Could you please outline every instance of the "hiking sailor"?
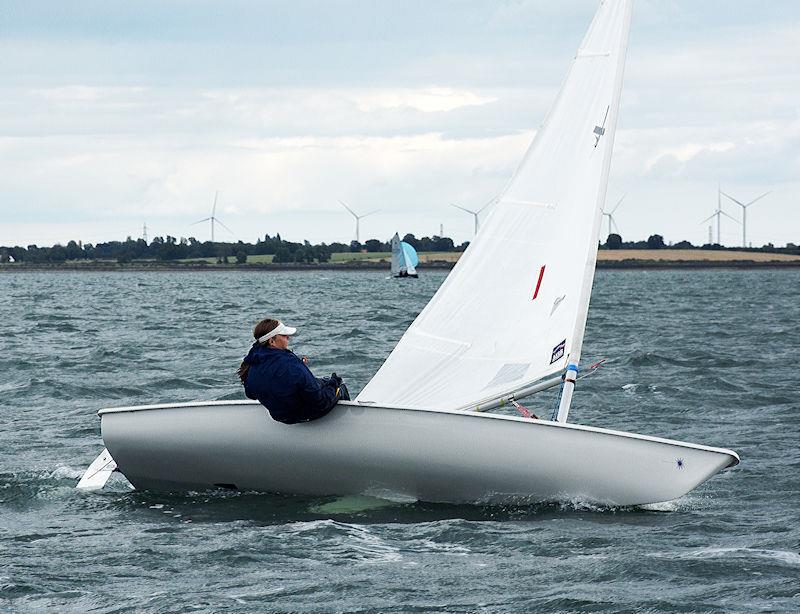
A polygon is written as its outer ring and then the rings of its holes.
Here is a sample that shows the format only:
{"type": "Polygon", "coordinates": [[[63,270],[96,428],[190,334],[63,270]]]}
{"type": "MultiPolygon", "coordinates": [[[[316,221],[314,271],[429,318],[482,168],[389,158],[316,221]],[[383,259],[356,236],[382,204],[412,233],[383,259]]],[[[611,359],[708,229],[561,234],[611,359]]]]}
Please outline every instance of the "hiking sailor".
{"type": "Polygon", "coordinates": [[[257,400],[265,406],[274,420],[288,424],[313,421],[328,414],[339,400],[350,400],[349,394],[341,378],[334,373],[327,377],[316,379],[307,366],[307,357],[299,358],[288,348],[290,336],[296,333],[296,328],[290,327],[275,319],[264,319],[255,326],[253,335],[256,340],[237,372],[245,388],[247,398],[257,400]]]}

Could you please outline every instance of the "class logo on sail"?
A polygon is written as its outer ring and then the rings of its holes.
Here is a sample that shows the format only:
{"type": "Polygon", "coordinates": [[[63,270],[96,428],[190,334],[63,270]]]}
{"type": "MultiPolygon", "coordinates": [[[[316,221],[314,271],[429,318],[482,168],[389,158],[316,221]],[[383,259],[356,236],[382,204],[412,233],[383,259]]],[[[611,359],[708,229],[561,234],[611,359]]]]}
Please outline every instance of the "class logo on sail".
{"type": "Polygon", "coordinates": [[[564,356],[565,351],[566,339],[565,339],[557,345],[552,351],[551,357],[550,364],[552,364],[560,359],[564,356]]]}

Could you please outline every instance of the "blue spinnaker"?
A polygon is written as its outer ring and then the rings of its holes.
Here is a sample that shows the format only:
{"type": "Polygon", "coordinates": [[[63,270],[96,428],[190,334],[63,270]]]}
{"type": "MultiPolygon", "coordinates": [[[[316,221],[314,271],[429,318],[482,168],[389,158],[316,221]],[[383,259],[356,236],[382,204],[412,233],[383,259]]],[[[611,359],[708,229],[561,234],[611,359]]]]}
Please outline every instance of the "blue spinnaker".
{"type": "Polygon", "coordinates": [[[401,244],[407,265],[415,268],[419,264],[419,259],[416,251],[413,246],[405,242],[401,242],[401,244]]]}

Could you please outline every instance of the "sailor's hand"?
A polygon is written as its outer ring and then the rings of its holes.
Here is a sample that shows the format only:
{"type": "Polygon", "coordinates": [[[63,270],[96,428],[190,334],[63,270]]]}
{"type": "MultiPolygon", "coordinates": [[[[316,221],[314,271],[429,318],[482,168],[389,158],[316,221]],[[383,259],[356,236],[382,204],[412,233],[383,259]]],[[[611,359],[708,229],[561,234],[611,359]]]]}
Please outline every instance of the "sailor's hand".
{"type": "Polygon", "coordinates": [[[303,356],[301,359],[303,363],[307,365],[309,361],[309,360],[307,356],[303,356]]]}

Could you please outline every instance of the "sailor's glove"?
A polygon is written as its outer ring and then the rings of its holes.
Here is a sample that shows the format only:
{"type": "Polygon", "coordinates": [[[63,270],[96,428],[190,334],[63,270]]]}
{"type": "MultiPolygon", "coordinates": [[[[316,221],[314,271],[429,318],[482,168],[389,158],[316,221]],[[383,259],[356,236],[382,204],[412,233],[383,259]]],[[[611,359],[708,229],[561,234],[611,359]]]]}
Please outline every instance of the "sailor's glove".
{"type": "Polygon", "coordinates": [[[342,378],[340,377],[334,372],[335,373],[332,373],[329,379],[330,383],[335,387],[339,387],[340,386],[342,382],[342,378]]]}

